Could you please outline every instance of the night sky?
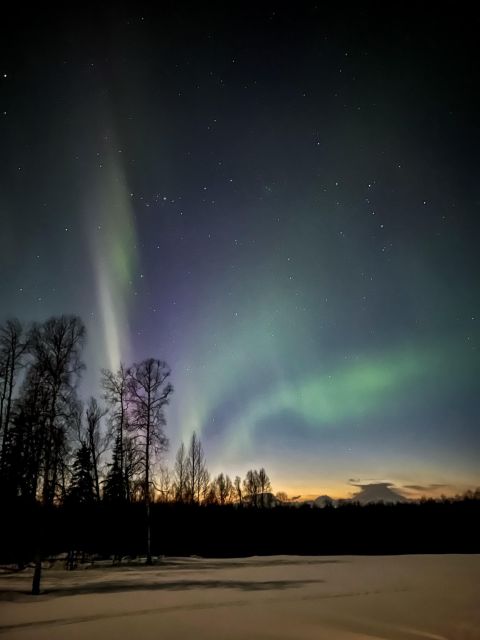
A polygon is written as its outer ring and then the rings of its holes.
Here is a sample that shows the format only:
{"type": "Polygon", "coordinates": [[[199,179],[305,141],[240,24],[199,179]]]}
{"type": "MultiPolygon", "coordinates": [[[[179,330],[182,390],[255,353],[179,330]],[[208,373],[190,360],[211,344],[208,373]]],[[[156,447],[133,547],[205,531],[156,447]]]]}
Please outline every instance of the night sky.
{"type": "Polygon", "coordinates": [[[275,489],[297,494],[347,495],[359,483],[392,482],[407,495],[449,493],[480,485],[478,248],[479,244],[479,166],[478,21],[466,4],[447,11],[430,3],[361,3],[349,4],[259,2],[159,3],[77,9],[78,13],[22,11],[2,18],[0,75],[0,321],[15,315],[26,322],[64,313],[81,314],[88,331],[82,394],[99,393],[99,370],[151,356],[168,361],[175,390],[167,417],[172,459],[180,440],[196,429],[203,442],[210,471],[243,475],[248,468],[265,466],[275,489]]]}

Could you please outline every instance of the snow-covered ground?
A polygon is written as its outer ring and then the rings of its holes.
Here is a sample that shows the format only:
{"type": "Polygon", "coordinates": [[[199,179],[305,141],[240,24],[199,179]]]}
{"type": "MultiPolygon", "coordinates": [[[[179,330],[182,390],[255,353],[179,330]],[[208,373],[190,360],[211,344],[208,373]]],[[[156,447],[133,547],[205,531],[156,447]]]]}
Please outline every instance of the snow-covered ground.
{"type": "Polygon", "coordinates": [[[289,639],[344,640],[389,639],[472,640],[480,637],[480,555],[437,556],[343,557],[257,557],[245,559],[167,559],[152,568],[132,565],[118,568],[102,566],[68,572],[55,568],[44,570],[43,595],[36,597],[28,595],[31,571],[0,574],[0,636],[17,640],[98,639],[104,640],[203,639],[289,639]]]}

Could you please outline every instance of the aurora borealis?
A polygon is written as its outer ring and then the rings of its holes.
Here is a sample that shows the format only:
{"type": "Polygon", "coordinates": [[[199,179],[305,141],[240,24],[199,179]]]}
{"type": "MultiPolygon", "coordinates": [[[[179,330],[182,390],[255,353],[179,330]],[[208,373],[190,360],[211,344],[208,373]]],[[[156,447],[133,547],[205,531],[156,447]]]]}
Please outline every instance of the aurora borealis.
{"type": "Polygon", "coordinates": [[[478,70],[474,23],[467,14],[432,15],[432,10],[364,3],[336,9],[319,3],[205,3],[171,3],[79,10],[77,15],[44,12],[26,16],[13,14],[3,25],[0,88],[0,274],[0,320],[12,314],[28,322],[67,312],[82,315],[89,333],[82,393],[97,393],[100,368],[152,356],[168,361],[175,390],[169,410],[167,431],[173,456],[180,440],[196,429],[204,444],[210,471],[243,475],[250,466],[265,465],[276,489],[298,494],[346,495],[354,482],[388,482],[421,493],[458,491],[480,485],[478,244],[478,70]]]}

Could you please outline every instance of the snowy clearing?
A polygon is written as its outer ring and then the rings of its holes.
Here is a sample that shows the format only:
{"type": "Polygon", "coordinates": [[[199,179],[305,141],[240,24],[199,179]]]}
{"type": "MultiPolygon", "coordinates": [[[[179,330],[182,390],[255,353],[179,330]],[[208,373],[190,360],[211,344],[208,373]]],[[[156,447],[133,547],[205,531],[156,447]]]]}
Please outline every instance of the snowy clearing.
{"type": "Polygon", "coordinates": [[[480,637],[480,555],[427,556],[257,557],[242,559],[223,559],[171,558],[153,567],[128,565],[122,567],[96,566],[69,572],[54,568],[43,571],[43,595],[36,598],[28,595],[32,571],[0,574],[0,633],[2,637],[21,640],[94,639],[110,640],[137,639],[275,639],[357,640],[364,639],[472,640],[480,637]]]}

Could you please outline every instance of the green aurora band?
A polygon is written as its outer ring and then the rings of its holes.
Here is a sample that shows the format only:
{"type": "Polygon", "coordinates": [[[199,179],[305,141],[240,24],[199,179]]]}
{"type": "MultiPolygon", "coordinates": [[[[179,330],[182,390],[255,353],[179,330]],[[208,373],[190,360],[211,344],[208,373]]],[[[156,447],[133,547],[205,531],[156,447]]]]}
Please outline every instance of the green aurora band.
{"type": "Polygon", "coordinates": [[[408,401],[408,394],[412,387],[428,377],[436,368],[437,357],[431,353],[406,352],[402,350],[376,358],[356,358],[355,361],[336,368],[332,374],[317,373],[292,384],[279,383],[271,392],[248,403],[242,415],[236,419],[229,429],[230,433],[237,436],[229,442],[231,447],[254,447],[254,432],[264,420],[282,412],[298,414],[311,429],[332,428],[347,421],[354,422],[388,408],[391,412],[399,401],[408,401]]]}

